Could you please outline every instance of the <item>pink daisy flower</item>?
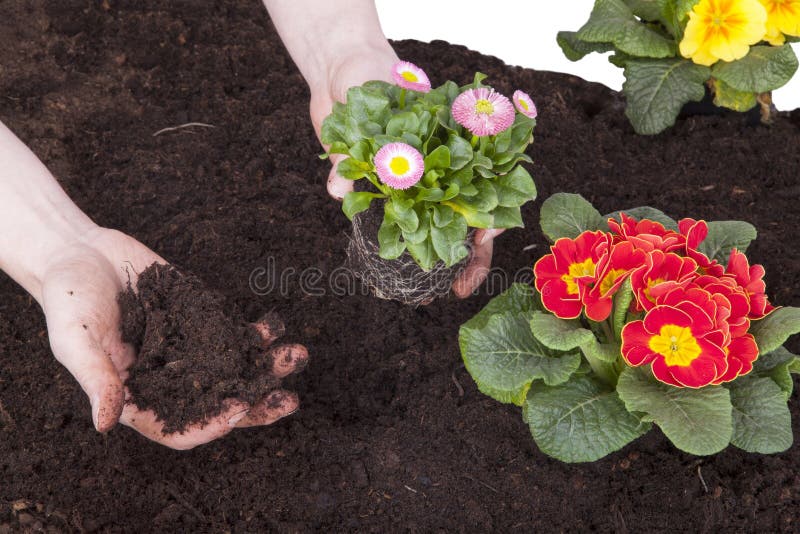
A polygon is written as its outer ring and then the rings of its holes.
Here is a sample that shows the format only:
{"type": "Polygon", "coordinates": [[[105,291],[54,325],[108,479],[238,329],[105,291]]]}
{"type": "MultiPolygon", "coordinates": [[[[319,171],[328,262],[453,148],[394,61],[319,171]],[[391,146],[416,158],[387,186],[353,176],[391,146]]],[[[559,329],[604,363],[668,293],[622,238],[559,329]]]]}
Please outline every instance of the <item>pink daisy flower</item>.
{"type": "Polygon", "coordinates": [[[392,67],[392,78],[400,88],[426,93],[431,90],[431,84],[428,77],[424,71],[412,63],[407,61],[399,61],[392,67]]]}
{"type": "Polygon", "coordinates": [[[413,147],[405,143],[395,142],[383,146],[375,155],[374,162],[380,180],[391,188],[400,190],[409,188],[417,183],[422,177],[424,170],[424,162],[422,154],[413,147]]]}
{"type": "Polygon", "coordinates": [[[453,101],[451,113],[455,121],[466,128],[475,135],[480,136],[495,135],[507,129],[513,124],[515,117],[515,110],[508,98],[490,88],[469,89],[461,94],[453,101]]]}
{"type": "Polygon", "coordinates": [[[530,118],[536,118],[538,114],[537,108],[530,95],[520,90],[514,92],[512,98],[517,110],[524,115],[530,118]]]}

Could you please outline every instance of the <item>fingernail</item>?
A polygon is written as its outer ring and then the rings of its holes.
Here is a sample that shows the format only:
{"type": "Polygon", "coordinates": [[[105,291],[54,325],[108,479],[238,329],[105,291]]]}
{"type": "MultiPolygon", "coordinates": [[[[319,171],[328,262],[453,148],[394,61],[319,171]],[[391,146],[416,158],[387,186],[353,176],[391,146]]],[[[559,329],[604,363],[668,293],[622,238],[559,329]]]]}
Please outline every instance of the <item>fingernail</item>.
{"type": "Polygon", "coordinates": [[[479,246],[483,245],[489,241],[491,241],[496,235],[494,230],[486,230],[483,234],[479,243],[478,244],[479,246]]]}
{"type": "Polygon", "coordinates": [[[90,396],[90,401],[92,418],[95,429],[99,430],[99,404],[100,406],[99,397],[96,393],[90,396]]]}
{"type": "Polygon", "coordinates": [[[228,421],[228,425],[231,427],[235,426],[247,415],[248,411],[246,410],[232,416],[228,421]]]}

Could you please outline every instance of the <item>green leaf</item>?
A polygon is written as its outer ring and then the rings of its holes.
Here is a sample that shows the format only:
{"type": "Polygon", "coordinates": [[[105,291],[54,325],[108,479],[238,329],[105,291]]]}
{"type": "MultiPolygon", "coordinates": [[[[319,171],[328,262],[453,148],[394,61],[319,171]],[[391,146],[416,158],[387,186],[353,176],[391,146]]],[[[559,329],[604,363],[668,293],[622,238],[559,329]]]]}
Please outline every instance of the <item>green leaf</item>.
{"type": "MultiPolygon", "coordinates": [[[[606,221],[610,218],[621,221],[620,213],[624,213],[629,216],[637,220],[648,219],[661,223],[667,229],[678,232],[678,225],[676,221],[659,210],[648,206],[642,206],[630,209],[616,211],[602,217],[606,221]]],[[[607,228],[606,224],[603,229],[607,228]]]]}
{"type": "Polygon", "coordinates": [[[630,412],[640,412],[646,414],[645,419],[655,422],[676,447],[689,453],[697,455],[710,455],[723,450],[730,442],[733,430],[732,407],[728,390],[720,386],[711,386],[699,389],[681,388],[668,385],[654,379],[649,366],[640,368],[626,367],[621,373],[617,386],[617,392],[630,412]]]}
{"type": "Polygon", "coordinates": [[[587,23],[577,32],[576,37],[583,41],[593,43],[613,43],[619,51],[635,56],[653,58],[664,58],[676,55],[676,46],[674,40],[669,38],[648,25],[641,23],[634,15],[630,8],[621,0],[596,0],[593,10],[587,23]]]}
{"type": "Polygon", "coordinates": [[[623,91],[627,100],[626,114],[638,134],[656,134],[673,125],[682,107],[688,102],[701,100],[705,94],[705,82],[710,76],[710,69],[681,58],[671,58],[656,60],[631,60],[626,63],[623,91]]]}
{"type": "Polygon", "coordinates": [[[453,170],[457,170],[462,168],[470,162],[473,158],[473,152],[471,144],[466,140],[460,136],[451,133],[448,137],[447,147],[450,151],[450,168],[453,170]]]}
{"type": "Polygon", "coordinates": [[[586,230],[596,230],[602,227],[604,223],[604,219],[594,207],[580,195],[567,193],[556,193],[543,202],[540,213],[540,223],[543,233],[552,241],[565,237],[573,239],[586,230]]]}
{"type": "Polygon", "coordinates": [[[385,217],[378,231],[379,251],[379,256],[384,259],[391,260],[397,259],[402,255],[406,248],[405,244],[401,240],[401,229],[393,222],[388,221],[385,217]]]}
{"type": "Polygon", "coordinates": [[[417,134],[420,124],[420,119],[414,112],[401,112],[394,115],[388,122],[386,128],[386,134],[391,136],[402,137],[404,133],[417,134]]]}
{"type": "Polygon", "coordinates": [[[389,107],[389,99],[383,90],[376,88],[363,87],[351,87],[347,92],[345,107],[345,111],[347,116],[353,119],[359,124],[367,122],[371,122],[379,124],[385,124],[388,120],[391,113],[389,107]]]}
{"type": "Polygon", "coordinates": [[[530,322],[530,327],[535,337],[544,345],[549,348],[556,350],[567,351],[591,342],[595,340],[594,334],[590,331],[581,327],[580,321],[576,320],[568,320],[560,319],[549,313],[534,312],[530,322]]]}
{"type": "Polygon", "coordinates": [[[451,163],[451,156],[449,148],[443,145],[438,147],[425,157],[424,162],[424,167],[426,171],[432,169],[448,169],[451,163]]]}
{"type": "Polygon", "coordinates": [[[614,298],[612,317],[613,328],[616,339],[621,339],[621,332],[627,321],[628,310],[634,297],[631,282],[629,276],[618,290],[614,298]]]}
{"type": "Polygon", "coordinates": [[[349,220],[352,220],[354,215],[368,209],[373,199],[380,197],[383,195],[366,192],[357,192],[351,191],[346,194],[343,200],[342,208],[349,220]]]}
{"type": "Polygon", "coordinates": [[[777,349],[767,354],[760,354],[758,358],[753,365],[752,375],[757,376],[770,378],[780,387],[784,394],[785,401],[788,400],[792,393],[794,385],[793,379],[791,375],[792,370],[800,363],[800,359],[794,354],[788,351],[785,347],[782,346],[777,349]]]}
{"type": "Polygon", "coordinates": [[[346,179],[355,180],[363,178],[372,170],[371,164],[351,158],[346,158],[338,163],[336,170],[338,175],[346,179]]]}
{"type": "Polygon", "coordinates": [[[745,252],[751,241],[757,238],[757,233],[755,227],[749,223],[742,221],[714,221],[708,223],[708,234],[705,240],[698,246],[698,250],[702,252],[712,259],[715,259],[724,265],[727,265],[731,251],[734,247],[741,252],[745,252]]]}
{"type": "Polygon", "coordinates": [[[430,239],[426,239],[420,243],[414,244],[416,243],[406,242],[406,246],[409,253],[419,266],[425,271],[430,271],[435,265],[438,259],[430,239]]]}
{"type": "Polygon", "coordinates": [[[453,220],[454,212],[452,208],[448,206],[438,204],[433,206],[433,224],[437,227],[444,227],[448,225],[453,220]]]}
{"type": "Polygon", "coordinates": [[[712,70],[713,77],[724,82],[734,89],[745,92],[760,93],[775,90],[788,83],[798,69],[798,60],[790,44],[778,47],[768,46],[755,46],[751,47],[748,55],[739,60],[731,62],[721,61],[715,64],[712,70]]]}
{"type": "Polygon", "coordinates": [[[792,307],[782,307],[773,311],[762,319],[752,321],[749,333],[754,335],[760,353],[766,354],[776,350],[792,335],[800,333],[800,308],[792,307]]]}
{"type": "Polygon", "coordinates": [[[413,200],[410,199],[406,202],[396,200],[387,201],[384,206],[385,214],[399,226],[403,232],[412,232],[416,231],[419,225],[419,219],[417,214],[413,209],[413,200]]]}
{"type": "Polygon", "coordinates": [[[496,208],[489,214],[491,218],[490,227],[493,228],[510,228],[523,227],[524,223],[522,217],[520,207],[503,207],[501,206],[496,208]]]}
{"type": "Polygon", "coordinates": [[[412,232],[403,232],[403,239],[408,244],[420,244],[428,238],[430,234],[430,215],[427,211],[420,214],[418,213],[419,224],[416,230],[412,232]]]}
{"type": "Polygon", "coordinates": [[[737,379],[729,384],[731,402],[733,409],[733,434],[731,444],[750,453],[773,454],[787,450],[792,445],[793,439],[791,424],[791,417],[783,390],[770,378],[746,376],[737,379]]]}
{"type": "Polygon", "coordinates": [[[462,326],[473,329],[480,329],[484,327],[490,318],[495,315],[509,313],[516,314],[523,313],[527,314],[532,311],[542,309],[540,300],[538,294],[533,287],[526,284],[518,283],[513,283],[506,291],[495,297],[477,314],[462,326]]]}
{"type": "Polygon", "coordinates": [[[373,156],[369,140],[361,140],[353,145],[349,150],[348,153],[351,157],[358,161],[367,162],[372,161],[373,156]]]}
{"type": "Polygon", "coordinates": [[[450,223],[443,227],[439,227],[434,224],[430,229],[431,240],[434,249],[438,255],[445,263],[447,267],[451,267],[468,256],[469,252],[464,243],[468,232],[467,224],[463,217],[453,217],[450,223]]]}
{"type": "Polygon", "coordinates": [[[537,384],[532,387],[525,402],[523,415],[539,448],[545,453],[564,462],[589,462],[597,460],[620,449],[649,430],[652,425],[641,421],[634,415],[628,412],[615,391],[590,376],[575,377],[565,384],[552,387],[537,384]]]}
{"type": "Polygon", "coordinates": [[[714,91],[714,103],[716,106],[723,107],[739,112],[744,112],[749,110],[757,105],[756,93],[739,91],[733,88],[721,80],[713,79],[714,91]]]}
{"type": "Polygon", "coordinates": [[[490,316],[482,328],[475,328],[464,324],[460,330],[459,341],[462,357],[468,370],[482,392],[501,402],[521,405],[533,380],[540,379],[549,385],[556,385],[567,381],[580,364],[581,358],[579,351],[561,353],[547,348],[534,338],[529,326],[530,314],[509,312],[490,316]]]}
{"type": "Polygon", "coordinates": [[[584,41],[577,37],[577,32],[561,31],[557,35],[557,42],[566,57],[571,61],[577,61],[589,54],[594,52],[603,53],[613,50],[613,45],[606,43],[589,42],[584,41]]]}
{"type": "Polygon", "coordinates": [[[656,22],[660,20],[666,6],[671,0],[625,0],[626,3],[635,15],[646,21],[656,22]]]}
{"type": "Polygon", "coordinates": [[[417,195],[416,198],[417,201],[426,201],[437,202],[442,200],[445,196],[445,192],[439,188],[433,188],[431,189],[421,189],[417,195]]]}
{"type": "Polygon", "coordinates": [[[611,364],[615,363],[621,355],[620,345],[613,343],[600,343],[595,339],[593,339],[582,345],[581,349],[587,358],[593,360],[611,364]]]}
{"type": "Polygon", "coordinates": [[[497,177],[493,184],[496,191],[499,206],[510,207],[517,207],[521,206],[527,202],[536,198],[537,191],[533,180],[529,173],[521,166],[517,166],[509,173],[497,177]]]}

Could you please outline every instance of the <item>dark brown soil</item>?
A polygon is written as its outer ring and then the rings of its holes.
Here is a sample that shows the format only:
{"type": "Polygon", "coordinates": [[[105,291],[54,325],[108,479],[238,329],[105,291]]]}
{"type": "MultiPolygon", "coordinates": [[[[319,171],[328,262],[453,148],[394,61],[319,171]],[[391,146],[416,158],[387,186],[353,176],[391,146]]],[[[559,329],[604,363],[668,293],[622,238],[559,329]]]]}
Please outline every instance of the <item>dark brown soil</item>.
{"type": "MultiPolygon", "coordinates": [[[[462,366],[457,343],[458,327],[503,288],[498,282],[466,302],[444,299],[416,310],[353,291],[332,291],[327,277],[343,263],[348,221],[324,191],[328,165],[316,157],[320,150],[308,120],[308,91],[279,41],[259,1],[2,1],[0,7],[0,118],[34,149],[81,207],[99,223],[126,231],[225,296],[225,312],[240,308],[249,322],[274,309],[286,320],[288,333],[307,345],[313,360],[296,382],[303,409],[271,427],[236,431],[222,440],[188,452],[172,451],[148,442],[127,427],[102,436],[93,431],[88,402],[76,382],[49,352],[44,319],[36,303],[7,277],[0,284],[0,531],[46,528],[56,531],[167,532],[362,531],[685,531],[800,531],[800,445],[774,457],[748,454],[733,448],[707,459],[679,453],[657,430],[601,462],[566,466],[538,452],[516,408],[501,405],[481,395],[462,366]],[[250,284],[253,273],[283,273],[283,284],[250,284]],[[153,137],[155,131],[189,122],[207,122],[216,128],[185,128],[153,137]]],[[[450,78],[465,84],[479,68],[499,91],[521,88],[535,97],[541,113],[530,155],[541,199],[559,191],[580,192],[604,212],[646,203],[676,216],[751,220],[761,233],[750,254],[766,266],[769,296],[778,304],[800,306],[800,254],[796,232],[800,221],[800,112],[779,115],[772,127],[744,127],[739,116],[690,117],[657,137],[636,137],[623,116],[621,99],[608,89],[569,76],[507,67],[499,61],[446,43],[399,42],[398,54],[424,67],[436,84],[450,78]]],[[[538,228],[538,201],[523,209],[527,229],[508,231],[495,242],[495,265],[506,273],[526,272],[547,246],[538,228]]],[[[790,400],[796,434],[800,424],[800,399],[796,392],[790,400]]]]}
{"type": "Polygon", "coordinates": [[[125,382],[137,407],[154,411],[164,423],[164,433],[180,431],[190,424],[203,422],[221,413],[224,399],[236,398],[253,405],[278,385],[279,381],[270,375],[273,366],[272,355],[265,349],[263,339],[253,327],[243,321],[239,325],[222,312],[222,296],[207,290],[197,277],[185,274],[170,266],[154,264],[138,275],[136,291],[130,286],[118,297],[122,319],[121,329],[123,341],[132,345],[137,350],[137,359],[129,369],[130,375],[125,382]]]}

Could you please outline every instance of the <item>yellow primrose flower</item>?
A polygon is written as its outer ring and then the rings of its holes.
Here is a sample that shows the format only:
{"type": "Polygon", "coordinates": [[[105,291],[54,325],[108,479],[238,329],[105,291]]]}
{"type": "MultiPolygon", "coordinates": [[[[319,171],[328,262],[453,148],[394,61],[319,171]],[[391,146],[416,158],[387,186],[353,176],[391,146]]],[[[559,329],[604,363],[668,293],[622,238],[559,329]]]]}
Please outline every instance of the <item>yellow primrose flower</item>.
{"type": "Polygon", "coordinates": [[[800,36],[800,0],[759,0],[766,10],[768,15],[767,24],[767,33],[765,38],[771,45],[778,46],[784,44],[785,40],[785,35],[800,36]]]}
{"type": "Polygon", "coordinates": [[[690,13],[683,39],[680,44],[680,53],[687,58],[691,58],[694,63],[709,66],[720,60],[731,62],[746,56],[750,46],[762,40],[766,35],[767,12],[759,0],[701,0],[690,13]]]}

